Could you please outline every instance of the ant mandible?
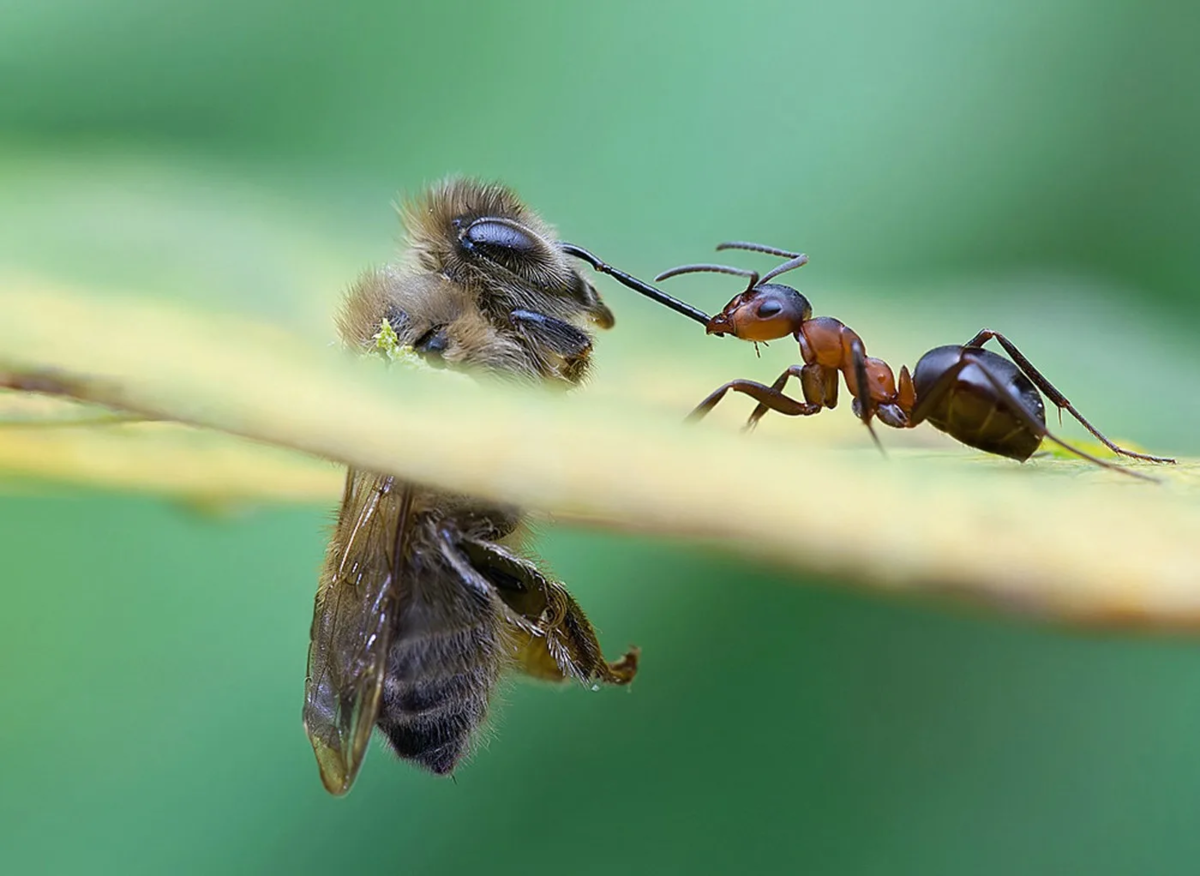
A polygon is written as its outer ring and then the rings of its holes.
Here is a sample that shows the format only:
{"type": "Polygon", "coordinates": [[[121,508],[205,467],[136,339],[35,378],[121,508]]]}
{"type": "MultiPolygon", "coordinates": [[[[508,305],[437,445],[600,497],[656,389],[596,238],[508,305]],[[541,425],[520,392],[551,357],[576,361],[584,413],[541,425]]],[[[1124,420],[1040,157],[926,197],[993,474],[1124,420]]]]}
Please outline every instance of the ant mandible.
{"type": "Polygon", "coordinates": [[[1104,461],[1062,441],[1047,429],[1042,391],[1061,410],[1066,410],[1111,451],[1130,458],[1172,464],[1176,460],[1142,454],[1117,446],[1092,425],[1002,333],[983,329],[963,345],[938,346],[921,357],[912,373],[902,365],[898,383],[888,363],[867,355],[860,335],[832,317],[813,317],[810,302],[795,288],[767,281],[807,263],[806,255],[748,242],[721,243],[716,249],[739,249],[769,254],[788,259],[760,278],[757,272],[723,265],[703,264],[684,265],[659,274],[656,282],[685,273],[714,272],[748,277],[747,287],[706,323],[706,333],[762,342],[793,336],[797,340],[804,363],[787,368],[771,386],[744,379],[730,381],[714,391],[695,408],[689,418],[702,419],[730,390],[746,394],[758,402],[745,427],[752,428],[770,409],[789,416],[808,416],[837,405],[839,373],[854,397],[854,413],[863,420],[878,448],[883,449],[872,425],[873,417],[894,428],[913,428],[925,421],[968,446],[1021,461],[1029,459],[1045,438],[1097,465],[1151,481],[1151,477],[1104,461]],[[799,379],[805,401],[790,397],[783,392],[791,376],[799,379]],[[1013,360],[982,348],[994,338],[1013,360]]]}

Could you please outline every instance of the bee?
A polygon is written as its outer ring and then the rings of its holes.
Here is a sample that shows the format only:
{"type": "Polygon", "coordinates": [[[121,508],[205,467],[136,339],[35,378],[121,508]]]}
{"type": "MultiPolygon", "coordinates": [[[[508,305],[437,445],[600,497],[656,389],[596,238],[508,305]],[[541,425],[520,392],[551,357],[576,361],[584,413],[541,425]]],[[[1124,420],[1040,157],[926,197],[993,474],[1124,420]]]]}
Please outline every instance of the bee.
{"type": "MultiPolygon", "coordinates": [[[[593,628],[570,594],[523,553],[523,515],[518,509],[423,487],[382,474],[350,468],[315,600],[303,717],[326,790],[338,796],[349,790],[363,761],[373,728],[378,728],[395,754],[441,776],[453,772],[484,720],[501,671],[510,668],[539,679],[625,685],[637,670],[637,648],[612,664],[605,660],[593,628]]],[[[432,365],[570,388],[586,376],[593,344],[588,327],[611,328],[615,319],[592,285],[571,267],[551,228],[504,186],[457,178],[439,184],[400,208],[408,249],[400,264],[364,273],[348,291],[336,323],[343,343],[351,350],[372,350],[383,326],[432,365]]]]}

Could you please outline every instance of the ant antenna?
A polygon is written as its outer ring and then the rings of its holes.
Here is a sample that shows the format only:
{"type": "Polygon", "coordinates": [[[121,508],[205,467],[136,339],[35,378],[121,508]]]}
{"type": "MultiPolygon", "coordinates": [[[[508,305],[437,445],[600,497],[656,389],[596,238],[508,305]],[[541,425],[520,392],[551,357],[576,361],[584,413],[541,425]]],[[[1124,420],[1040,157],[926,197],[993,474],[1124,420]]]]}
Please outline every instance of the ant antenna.
{"type": "Polygon", "coordinates": [[[756,271],[715,264],[689,264],[676,267],[663,272],[655,277],[656,282],[672,277],[687,273],[710,272],[740,276],[748,278],[747,292],[753,289],[759,284],[759,275],[756,271]]]}
{"type": "Polygon", "coordinates": [[[799,254],[793,258],[777,266],[761,278],[761,282],[765,283],[779,275],[803,266],[808,263],[808,258],[806,254],[799,254]]]}
{"type": "Polygon", "coordinates": [[[729,249],[737,249],[768,254],[790,259],[799,257],[802,254],[751,242],[741,241],[731,241],[718,244],[716,248],[719,251],[729,249]]]}

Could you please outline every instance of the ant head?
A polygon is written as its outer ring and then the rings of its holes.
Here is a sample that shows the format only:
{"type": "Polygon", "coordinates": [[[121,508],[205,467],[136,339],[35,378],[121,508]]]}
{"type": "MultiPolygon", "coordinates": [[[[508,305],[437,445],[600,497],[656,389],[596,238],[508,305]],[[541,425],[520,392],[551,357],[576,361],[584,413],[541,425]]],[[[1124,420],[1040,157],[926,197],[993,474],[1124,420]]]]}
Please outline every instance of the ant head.
{"type": "Polygon", "coordinates": [[[690,264],[671,269],[658,275],[657,282],[683,273],[712,272],[747,277],[747,288],[727,304],[723,311],[710,319],[706,325],[706,333],[720,335],[730,334],[741,339],[758,342],[779,339],[798,332],[801,324],[812,316],[811,306],[804,296],[791,287],[767,282],[774,277],[807,264],[808,256],[743,242],[722,243],[717,249],[737,248],[790,257],[787,261],[777,266],[760,279],[756,271],[715,264],[690,264]]]}
{"type": "Polygon", "coordinates": [[[795,334],[812,315],[811,305],[803,295],[789,286],[767,283],[754,286],[732,299],[719,314],[712,317],[706,328],[707,334],[730,335],[747,341],[769,341],[795,334]]]}

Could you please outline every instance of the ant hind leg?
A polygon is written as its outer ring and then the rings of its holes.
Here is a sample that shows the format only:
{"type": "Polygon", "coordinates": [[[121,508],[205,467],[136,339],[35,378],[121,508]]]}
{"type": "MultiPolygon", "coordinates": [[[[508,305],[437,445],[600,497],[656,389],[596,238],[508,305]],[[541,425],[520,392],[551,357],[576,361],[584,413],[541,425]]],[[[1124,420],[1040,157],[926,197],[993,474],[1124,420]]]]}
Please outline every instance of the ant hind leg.
{"type": "Polygon", "coordinates": [[[1056,436],[1025,407],[1002,380],[996,377],[986,363],[976,356],[972,356],[968,345],[956,367],[946,375],[955,375],[968,365],[975,365],[997,392],[1006,400],[1011,411],[1015,413],[1030,430],[1070,452],[1103,468],[1122,473],[1132,477],[1157,483],[1156,478],[1128,468],[1103,460],[1069,444],[1056,436]]]}
{"type": "Polygon", "coordinates": [[[1160,457],[1140,453],[1123,448],[1113,442],[1092,425],[1069,401],[1021,352],[1016,346],[1001,333],[990,329],[983,329],[963,346],[981,348],[988,340],[995,339],[1029,379],[1061,410],[1065,409],[1082,425],[1102,443],[1116,454],[1152,462],[1174,464],[1176,459],[1160,457]]]}

